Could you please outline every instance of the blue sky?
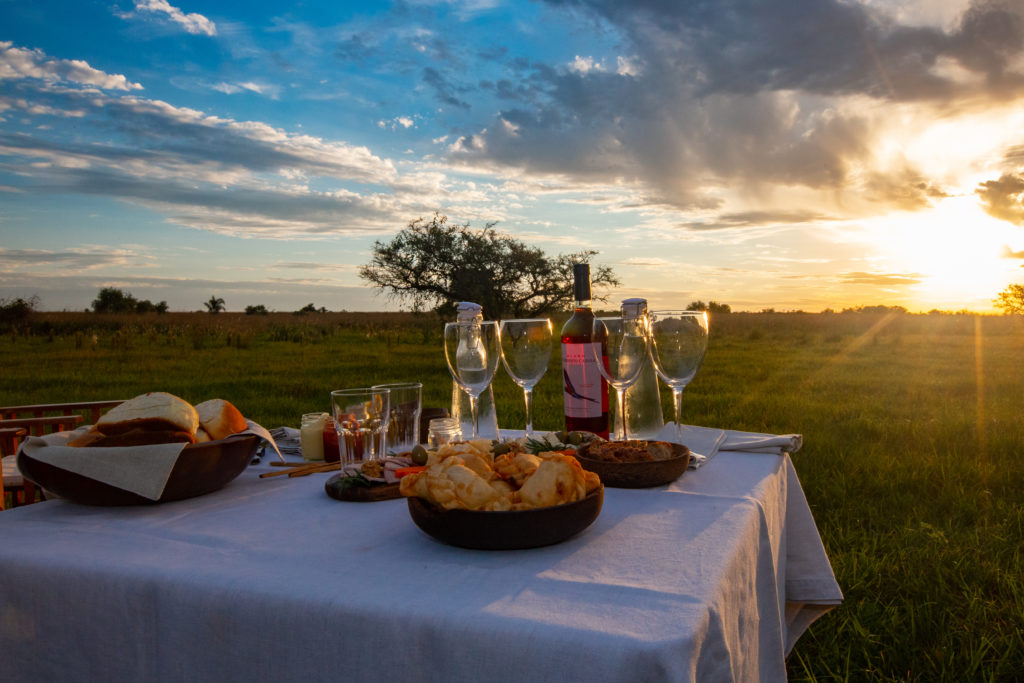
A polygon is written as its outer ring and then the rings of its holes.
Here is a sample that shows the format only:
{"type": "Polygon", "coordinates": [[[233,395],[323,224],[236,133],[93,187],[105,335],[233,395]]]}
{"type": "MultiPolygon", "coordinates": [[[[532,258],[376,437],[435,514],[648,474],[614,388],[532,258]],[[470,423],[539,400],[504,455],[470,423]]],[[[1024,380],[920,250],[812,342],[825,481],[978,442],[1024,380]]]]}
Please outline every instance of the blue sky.
{"type": "Polygon", "coordinates": [[[456,222],[497,227],[552,254],[590,248],[624,283],[609,300],[645,295],[656,308],[714,299],[740,310],[816,310],[873,304],[903,305],[912,310],[991,310],[991,301],[1008,283],[1024,281],[1024,13],[1019,2],[770,0],[683,2],[588,0],[537,2],[478,0],[345,3],[73,2],[0,2],[0,298],[38,296],[44,310],[83,310],[102,286],[118,287],[176,310],[198,310],[211,295],[224,298],[230,311],[256,304],[290,312],[310,302],[334,310],[384,310],[399,307],[357,278],[376,240],[387,240],[412,220],[441,212],[456,222]]]}

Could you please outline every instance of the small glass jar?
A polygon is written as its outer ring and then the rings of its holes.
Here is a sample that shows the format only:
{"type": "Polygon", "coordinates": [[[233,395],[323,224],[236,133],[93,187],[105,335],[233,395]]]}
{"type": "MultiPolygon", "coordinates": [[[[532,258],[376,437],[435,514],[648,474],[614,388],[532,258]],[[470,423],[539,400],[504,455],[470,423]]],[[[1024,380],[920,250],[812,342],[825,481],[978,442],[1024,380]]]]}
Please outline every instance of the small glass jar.
{"type": "Polygon", "coordinates": [[[327,413],[310,413],[302,415],[300,427],[300,444],[303,458],[308,461],[322,461],[324,456],[323,432],[329,417],[327,413]]]}
{"type": "Polygon", "coordinates": [[[462,435],[461,428],[458,420],[454,418],[438,418],[430,420],[428,431],[428,447],[435,449],[445,444],[462,440],[462,435]]]}
{"type": "Polygon", "coordinates": [[[325,421],[322,433],[322,438],[323,460],[328,463],[339,462],[340,460],[339,436],[336,427],[335,420],[328,416],[325,421]]]}

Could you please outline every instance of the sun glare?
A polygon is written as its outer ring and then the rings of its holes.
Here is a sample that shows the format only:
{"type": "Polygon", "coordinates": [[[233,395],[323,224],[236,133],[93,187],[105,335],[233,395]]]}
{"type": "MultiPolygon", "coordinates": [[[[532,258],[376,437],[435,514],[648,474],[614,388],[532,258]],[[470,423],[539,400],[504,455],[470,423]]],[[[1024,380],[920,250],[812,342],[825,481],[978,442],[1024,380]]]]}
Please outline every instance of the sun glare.
{"type": "Polygon", "coordinates": [[[958,310],[962,308],[983,311],[992,310],[991,301],[1007,284],[1022,279],[1019,260],[1005,258],[1005,249],[1019,239],[1019,234],[1008,224],[988,216],[978,207],[976,197],[962,196],[945,199],[931,210],[914,214],[894,214],[872,222],[871,230],[881,251],[880,260],[895,271],[916,275],[919,279],[917,284],[912,286],[911,298],[923,309],[958,310]]]}

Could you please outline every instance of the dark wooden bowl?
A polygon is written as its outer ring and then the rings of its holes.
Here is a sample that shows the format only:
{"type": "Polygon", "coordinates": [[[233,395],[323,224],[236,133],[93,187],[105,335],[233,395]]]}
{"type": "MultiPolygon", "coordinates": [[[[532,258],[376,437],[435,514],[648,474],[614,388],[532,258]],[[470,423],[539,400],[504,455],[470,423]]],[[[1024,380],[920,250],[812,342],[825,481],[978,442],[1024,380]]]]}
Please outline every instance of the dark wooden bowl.
{"type": "Polygon", "coordinates": [[[18,455],[18,467],[25,476],[43,488],[76,503],[101,506],[116,506],[150,504],[191,498],[221,489],[245,470],[252,460],[261,438],[254,435],[242,435],[187,446],[181,452],[170,474],[162,496],[155,501],[137,494],[30,457],[20,451],[18,455]]]}
{"type": "Polygon", "coordinates": [[[420,498],[407,498],[410,515],[420,529],[441,542],[464,548],[487,550],[509,550],[535,548],[559,543],[566,540],[587,528],[599,516],[603,503],[603,486],[578,501],[562,505],[519,511],[492,511],[443,510],[420,498]]]}
{"type": "Polygon", "coordinates": [[[679,455],[665,460],[638,462],[611,462],[589,458],[578,452],[576,456],[583,468],[597,474],[604,485],[614,488],[647,488],[667,484],[679,478],[687,469],[690,459],[688,447],[673,443],[673,450],[679,455]]]}

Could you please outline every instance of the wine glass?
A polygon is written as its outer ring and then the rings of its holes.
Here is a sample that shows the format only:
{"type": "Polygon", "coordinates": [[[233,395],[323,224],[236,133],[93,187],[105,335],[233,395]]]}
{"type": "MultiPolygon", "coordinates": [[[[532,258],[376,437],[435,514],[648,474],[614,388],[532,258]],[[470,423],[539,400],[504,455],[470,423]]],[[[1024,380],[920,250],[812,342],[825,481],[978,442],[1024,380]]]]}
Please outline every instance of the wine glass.
{"type": "MultiPolygon", "coordinates": [[[[603,329],[607,331],[607,340],[602,351],[605,357],[598,360],[598,369],[616,392],[616,413],[614,433],[614,439],[623,441],[628,439],[624,418],[624,391],[638,379],[645,359],[650,353],[650,337],[646,326],[639,318],[599,317],[594,320],[593,338],[600,338],[603,329]]],[[[594,354],[600,345],[594,344],[589,346],[594,354]]]]}
{"type": "Polygon", "coordinates": [[[449,369],[456,384],[469,395],[472,419],[472,438],[479,438],[479,396],[491,383],[501,354],[500,343],[500,332],[497,321],[471,322],[451,322],[445,324],[444,335],[445,356],[449,369]]]}
{"type": "Polygon", "coordinates": [[[525,434],[528,438],[533,435],[532,418],[532,394],[533,388],[545,374],[550,359],[553,334],[551,320],[545,319],[521,319],[501,320],[500,325],[500,337],[502,361],[506,370],[515,383],[523,389],[526,412],[525,434]]]}
{"type": "Polygon", "coordinates": [[[682,443],[682,424],[681,419],[682,391],[694,378],[704,358],[708,346],[709,325],[708,314],[704,311],[674,310],[658,310],[650,313],[653,356],[657,373],[673,392],[677,442],[682,443]]]}

